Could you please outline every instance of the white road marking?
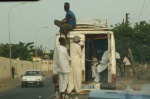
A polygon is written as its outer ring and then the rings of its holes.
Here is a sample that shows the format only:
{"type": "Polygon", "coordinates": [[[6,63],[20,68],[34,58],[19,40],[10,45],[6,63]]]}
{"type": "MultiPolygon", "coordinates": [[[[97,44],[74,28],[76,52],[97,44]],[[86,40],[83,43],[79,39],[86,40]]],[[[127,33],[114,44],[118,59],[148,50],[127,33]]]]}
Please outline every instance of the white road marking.
{"type": "Polygon", "coordinates": [[[45,99],[50,99],[51,97],[55,95],[56,94],[53,94],[48,97],[45,99]]]}

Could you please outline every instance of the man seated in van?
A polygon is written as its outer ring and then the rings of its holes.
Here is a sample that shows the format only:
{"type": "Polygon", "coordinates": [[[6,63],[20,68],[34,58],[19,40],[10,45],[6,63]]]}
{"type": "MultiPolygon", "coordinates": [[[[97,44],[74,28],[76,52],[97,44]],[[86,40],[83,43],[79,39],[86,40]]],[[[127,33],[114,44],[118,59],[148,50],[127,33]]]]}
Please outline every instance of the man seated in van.
{"type": "MultiPolygon", "coordinates": [[[[96,79],[93,81],[98,82],[100,81],[100,77],[101,73],[106,73],[101,75],[104,75],[103,80],[107,81],[105,80],[107,80],[108,70],[108,50],[106,50],[103,55],[101,59],[101,61],[99,61],[96,65],[95,63],[92,67],[92,73],[96,75],[94,76],[95,78],[96,79]],[[103,72],[104,71],[106,72],[103,72]],[[99,75],[98,76],[98,74],[99,74],[99,75]]],[[[116,59],[120,59],[120,57],[119,53],[116,52],[116,59]]],[[[101,80],[101,82],[105,82],[103,81],[101,80]]]]}
{"type": "MultiPolygon", "coordinates": [[[[108,65],[108,50],[106,50],[103,55],[101,59],[101,61],[99,61],[96,65],[95,63],[92,67],[92,74],[95,74],[92,76],[96,76],[94,78],[96,79],[93,81],[98,82],[100,81],[100,73],[104,71],[106,69],[107,69],[108,65]]],[[[107,70],[106,70],[106,71],[107,71],[107,70]]]]}

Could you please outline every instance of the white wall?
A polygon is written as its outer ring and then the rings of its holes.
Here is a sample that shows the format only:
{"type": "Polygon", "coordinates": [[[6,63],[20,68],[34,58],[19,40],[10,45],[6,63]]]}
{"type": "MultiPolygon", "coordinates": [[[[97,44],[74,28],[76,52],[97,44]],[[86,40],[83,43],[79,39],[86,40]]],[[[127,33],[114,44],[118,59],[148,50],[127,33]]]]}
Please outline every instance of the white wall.
{"type": "Polygon", "coordinates": [[[42,60],[42,71],[51,71],[52,69],[52,61],[50,60],[42,60]]]}
{"type": "MultiPolygon", "coordinates": [[[[42,70],[42,63],[41,62],[37,62],[37,66],[36,67],[36,62],[29,61],[17,60],[11,59],[12,66],[14,66],[16,73],[15,77],[21,77],[21,76],[25,70],[34,69],[38,69],[42,70]]],[[[10,59],[8,58],[0,57],[0,79],[3,78],[11,78],[11,72],[10,59]]]]}

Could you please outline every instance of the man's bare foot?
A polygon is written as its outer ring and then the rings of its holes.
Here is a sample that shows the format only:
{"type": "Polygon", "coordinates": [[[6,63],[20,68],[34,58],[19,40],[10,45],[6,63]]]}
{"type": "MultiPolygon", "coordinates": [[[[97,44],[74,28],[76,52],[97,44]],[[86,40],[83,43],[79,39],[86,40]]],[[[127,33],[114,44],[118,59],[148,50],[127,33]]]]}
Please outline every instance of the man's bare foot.
{"type": "Polygon", "coordinates": [[[56,22],[55,25],[57,25],[59,27],[62,25],[58,22],[56,22]]]}

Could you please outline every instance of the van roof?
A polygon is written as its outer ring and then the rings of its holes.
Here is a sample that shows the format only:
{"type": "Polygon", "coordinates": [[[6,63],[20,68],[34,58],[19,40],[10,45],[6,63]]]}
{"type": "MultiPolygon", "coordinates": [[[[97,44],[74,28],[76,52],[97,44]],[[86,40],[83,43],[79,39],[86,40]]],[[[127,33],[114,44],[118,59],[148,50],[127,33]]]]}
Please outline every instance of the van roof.
{"type": "Polygon", "coordinates": [[[75,31],[84,31],[89,30],[87,31],[92,31],[97,30],[95,31],[100,30],[105,30],[103,31],[108,30],[108,24],[107,20],[93,19],[77,19],[77,24],[75,29],[72,30],[75,31]]]}
{"type": "MultiPolygon", "coordinates": [[[[76,28],[71,31],[69,31],[69,34],[75,35],[76,34],[109,34],[107,33],[112,34],[113,34],[113,32],[109,30],[108,25],[107,18],[106,20],[96,19],[77,19],[77,23],[76,28]]],[[[59,33],[55,34],[57,35],[61,34],[59,33]]]]}

